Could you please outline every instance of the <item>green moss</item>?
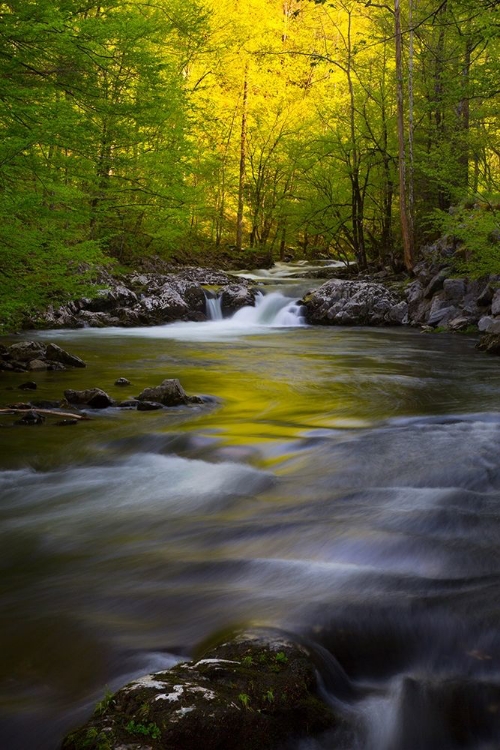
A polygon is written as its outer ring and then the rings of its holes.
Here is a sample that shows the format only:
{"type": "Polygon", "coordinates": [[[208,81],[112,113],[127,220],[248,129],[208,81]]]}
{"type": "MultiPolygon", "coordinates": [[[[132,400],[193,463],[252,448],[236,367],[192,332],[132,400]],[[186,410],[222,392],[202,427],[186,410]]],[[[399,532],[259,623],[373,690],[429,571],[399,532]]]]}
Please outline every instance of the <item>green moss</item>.
{"type": "Polygon", "coordinates": [[[161,731],[157,724],[153,722],[146,724],[132,720],[128,722],[125,728],[129,733],[137,735],[141,735],[150,737],[154,739],[159,739],[161,736],[161,731]]]}

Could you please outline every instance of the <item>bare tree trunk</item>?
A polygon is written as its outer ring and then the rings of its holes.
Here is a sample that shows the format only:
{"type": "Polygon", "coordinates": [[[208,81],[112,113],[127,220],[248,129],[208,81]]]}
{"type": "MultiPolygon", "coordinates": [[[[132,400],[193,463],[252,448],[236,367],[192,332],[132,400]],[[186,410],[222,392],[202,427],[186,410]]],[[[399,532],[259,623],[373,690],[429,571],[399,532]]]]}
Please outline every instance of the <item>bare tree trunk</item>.
{"type": "Polygon", "coordinates": [[[236,250],[242,251],[243,223],[244,196],[246,157],[247,112],[248,90],[248,63],[245,67],[243,90],[240,148],[239,184],[238,193],[238,204],[236,234],[236,250]]]}
{"type": "Polygon", "coordinates": [[[414,249],[412,220],[408,205],[406,177],[406,157],[404,115],[403,84],[402,43],[400,0],[395,0],[394,8],[395,28],[396,68],[397,100],[397,124],[399,168],[399,191],[400,215],[405,266],[409,272],[413,269],[414,262],[414,249]]]}

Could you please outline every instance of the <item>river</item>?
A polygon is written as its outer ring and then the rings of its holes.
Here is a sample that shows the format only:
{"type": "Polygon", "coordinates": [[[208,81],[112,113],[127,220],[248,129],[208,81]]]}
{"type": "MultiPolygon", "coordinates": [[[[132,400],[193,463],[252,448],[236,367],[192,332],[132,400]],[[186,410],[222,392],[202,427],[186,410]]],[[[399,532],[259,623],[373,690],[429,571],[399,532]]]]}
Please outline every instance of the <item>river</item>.
{"type": "MultiPolygon", "coordinates": [[[[111,409],[91,413],[92,420],[72,426],[13,427],[3,422],[0,467],[1,594],[0,747],[5,750],[56,750],[64,734],[87,718],[106,688],[116,689],[132,677],[172,665],[216,633],[250,625],[274,626],[310,639],[324,655],[324,692],[349,719],[348,733],[300,742],[300,750],[445,750],[450,748],[498,749],[500,745],[500,426],[498,361],[475,351],[473,338],[402,329],[328,328],[303,326],[299,309],[277,291],[259,300],[259,310],[239,312],[234,319],[136,329],[91,329],[39,333],[86,360],[87,370],[36,373],[38,399],[60,398],[64,389],[99,386],[116,398],[123,398],[176,376],[188,392],[214,397],[203,404],[152,412],[111,409]],[[333,654],[352,683],[348,697],[329,694],[329,654],[333,654]],[[133,381],[128,389],[113,386],[120,375],[133,381]]],[[[2,388],[19,386],[26,374],[2,374],[2,388]]],[[[4,393],[4,403],[20,396],[4,393]]]]}

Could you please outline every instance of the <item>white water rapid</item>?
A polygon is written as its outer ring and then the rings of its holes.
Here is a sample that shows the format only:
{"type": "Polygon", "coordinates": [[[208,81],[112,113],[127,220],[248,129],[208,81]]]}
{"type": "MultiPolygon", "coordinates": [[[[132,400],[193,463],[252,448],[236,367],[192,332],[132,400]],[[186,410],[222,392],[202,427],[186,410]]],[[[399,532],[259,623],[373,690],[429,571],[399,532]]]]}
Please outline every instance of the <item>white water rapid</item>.
{"type": "MultiPolygon", "coordinates": [[[[273,292],[265,295],[260,292],[256,295],[255,306],[246,306],[238,310],[232,317],[225,320],[224,324],[232,329],[239,328],[246,329],[250,327],[261,326],[273,328],[280,327],[292,327],[306,325],[302,312],[302,308],[298,301],[285,296],[279,292],[273,292]]],[[[210,321],[222,321],[221,298],[207,298],[207,316],[210,321]]]]}

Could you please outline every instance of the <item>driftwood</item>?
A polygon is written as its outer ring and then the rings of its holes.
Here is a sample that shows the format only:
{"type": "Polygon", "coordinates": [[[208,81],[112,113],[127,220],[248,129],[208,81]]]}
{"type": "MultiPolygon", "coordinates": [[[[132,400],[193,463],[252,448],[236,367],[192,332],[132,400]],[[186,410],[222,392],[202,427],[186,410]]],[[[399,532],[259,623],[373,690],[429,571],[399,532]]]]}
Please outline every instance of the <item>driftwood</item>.
{"type": "Polygon", "coordinates": [[[15,407],[13,408],[0,408],[0,414],[20,414],[32,411],[41,414],[81,420],[90,420],[90,416],[77,414],[71,412],[59,411],[33,407],[22,407],[24,408],[15,407]]]}

